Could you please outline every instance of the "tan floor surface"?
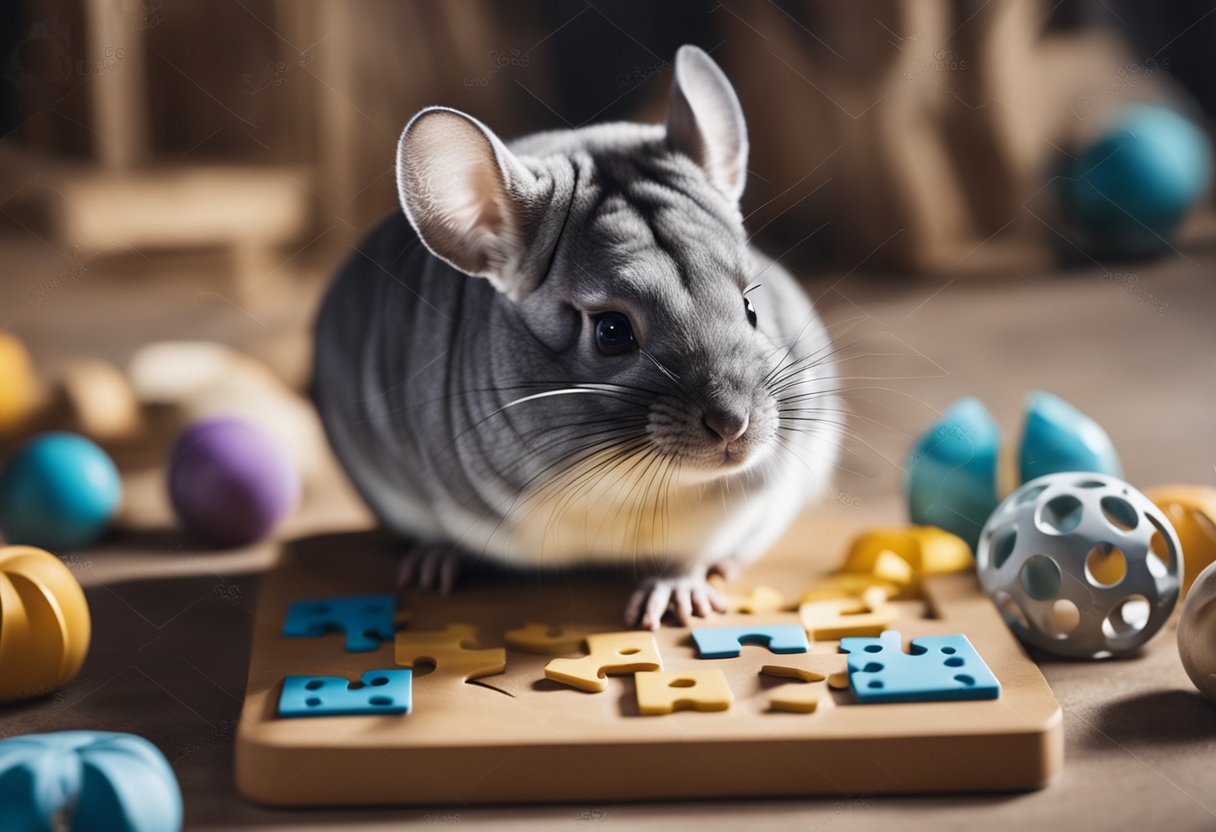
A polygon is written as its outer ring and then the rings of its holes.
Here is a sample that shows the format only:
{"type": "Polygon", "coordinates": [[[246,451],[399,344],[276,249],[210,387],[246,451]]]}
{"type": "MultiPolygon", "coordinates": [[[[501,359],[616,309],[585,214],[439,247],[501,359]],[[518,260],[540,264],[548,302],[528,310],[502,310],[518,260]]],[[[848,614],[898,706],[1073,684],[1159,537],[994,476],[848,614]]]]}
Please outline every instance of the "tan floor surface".
{"type": "MultiPolygon", "coordinates": [[[[1216,708],[1198,698],[1179,665],[1172,626],[1134,658],[1097,664],[1043,660],[1042,667],[1064,710],[1067,757],[1062,778],[1045,790],[1023,795],[700,802],[348,811],[269,811],[239,800],[232,782],[233,736],[245,681],[258,574],[273,552],[269,545],[228,553],[198,552],[170,531],[156,472],[131,477],[127,515],[135,530],[69,561],[89,592],[95,643],[77,681],[41,702],[0,710],[0,735],[80,727],[137,732],[154,741],[172,761],[185,793],[188,828],[389,829],[410,822],[508,829],[609,828],[783,829],[991,829],[1216,828],[1216,708]]],[[[959,395],[978,394],[1011,432],[1025,391],[1040,387],[1062,395],[1102,421],[1121,451],[1129,479],[1138,485],[1216,480],[1216,326],[1216,255],[1191,253],[1187,258],[1120,268],[1118,278],[1092,267],[1066,273],[956,282],[821,278],[812,287],[845,350],[840,373],[852,380],[853,438],[835,489],[796,530],[788,548],[819,570],[839,558],[838,545],[816,531],[900,520],[900,465],[913,435],[959,395]]],[[[211,260],[130,259],[77,272],[37,241],[0,241],[0,325],[26,337],[47,369],[74,352],[98,352],[122,359],[143,339],[189,335],[218,337],[269,351],[276,364],[296,373],[304,364],[299,324],[309,313],[297,295],[273,291],[252,305],[199,289],[195,278],[217,268],[211,260]],[[31,290],[55,276],[54,289],[35,300],[31,290]]],[[[285,536],[362,526],[366,517],[338,479],[312,490],[285,536]]]]}

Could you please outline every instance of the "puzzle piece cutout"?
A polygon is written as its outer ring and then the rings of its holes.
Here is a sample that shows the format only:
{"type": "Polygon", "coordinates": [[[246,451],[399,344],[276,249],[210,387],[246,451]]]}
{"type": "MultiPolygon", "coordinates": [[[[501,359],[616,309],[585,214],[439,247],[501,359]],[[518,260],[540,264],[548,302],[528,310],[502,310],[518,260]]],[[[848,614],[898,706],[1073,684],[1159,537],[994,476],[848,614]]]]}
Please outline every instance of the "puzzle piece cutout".
{"type": "Polygon", "coordinates": [[[877,638],[846,638],[841,640],[840,650],[848,654],[849,681],[855,701],[861,704],[996,699],[1000,692],[1000,684],[965,635],[928,636],[911,640],[911,653],[903,653],[901,634],[897,631],[886,631],[877,638]]]}
{"type": "MultiPolygon", "coordinates": [[[[792,684],[781,686],[770,695],[769,702],[771,710],[799,713],[812,713],[816,711],[823,695],[822,686],[815,684],[792,684]]],[[[765,665],[760,669],[760,674],[773,677],[791,679],[806,683],[815,683],[827,681],[828,676],[809,669],[779,665],[765,665]]]]}
{"type": "Polygon", "coordinates": [[[769,625],[765,626],[734,626],[698,628],[691,631],[700,659],[734,658],[740,656],[743,644],[756,644],[767,647],[771,653],[806,653],[809,649],[806,631],[800,625],[769,625]]]}
{"type": "Polygon", "coordinates": [[[343,632],[345,636],[345,652],[367,652],[377,650],[383,641],[391,641],[394,636],[395,601],[392,595],[386,593],[309,599],[292,602],[289,606],[282,633],[286,637],[321,637],[331,632],[343,632]]]}
{"type": "Polygon", "coordinates": [[[436,676],[446,677],[461,682],[504,673],[506,665],[506,653],[505,648],[477,649],[471,645],[477,644],[477,631],[475,627],[465,624],[450,624],[442,631],[403,631],[396,634],[394,649],[394,658],[397,665],[413,668],[420,662],[434,663],[436,676]]]}
{"type": "Polygon", "coordinates": [[[886,601],[886,597],[881,590],[872,589],[867,591],[862,599],[847,598],[839,599],[828,599],[803,603],[799,608],[800,619],[805,630],[815,640],[833,640],[846,637],[875,636],[887,629],[897,618],[898,610],[886,601]]]}
{"type": "Polygon", "coordinates": [[[531,622],[522,627],[507,631],[504,636],[504,640],[508,647],[519,651],[544,655],[557,656],[580,652],[586,639],[587,631],[579,628],[568,626],[556,627],[541,623],[531,622]]]}
{"type": "Polygon", "coordinates": [[[654,634],[638,631],[592,634],[586,637],[588,655],[577,658],[557,658],[550,661],[545,668],[546,678],[589,692],[601,692],[607,688],[606,676],[635,673],[639,671],[661,671],[663,667],[654,634]]]}
{"type": "Polygon", "coordinates": [[[670,714],[676,710],[721,711],[729,709],[734,697],[724,674],[719,668],[675,672],[654,671],[634,673],[639,713],[646,715],[657,715],[670,714]]]}
{"type": "Polygon", "coordinates": [[[365,672],[358,683],[350,683],[346,678],[314,676],[288,676],[284,678],[278,705],[278,717],[283,718],[407,714],[412,708],[412,670],[373,670],[365,672]]]}

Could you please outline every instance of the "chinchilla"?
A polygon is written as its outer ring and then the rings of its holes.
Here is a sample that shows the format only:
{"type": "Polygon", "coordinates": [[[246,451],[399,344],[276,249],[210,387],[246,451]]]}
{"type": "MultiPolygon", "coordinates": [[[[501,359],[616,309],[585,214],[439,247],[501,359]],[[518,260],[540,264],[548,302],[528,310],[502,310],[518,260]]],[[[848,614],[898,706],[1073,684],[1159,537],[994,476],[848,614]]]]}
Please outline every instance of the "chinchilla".
{"type": "Polygon", "coordinates": [[[387,527],[417,543],[401,565],[403,583],[449,590],[462,560],[482,556],[521,566],[628,563],[640,584],[625,608],[627,621],[654,628],[668,611],[682,623],[722,607],[722,597],[706,579],[714,569],[731,575],[766,552],[831,476],[842,431],[828,334],[802,289],[782,267],[750,246],[739,206],[747,171],[748,143],[742,110],[728,79],[703,50],[688,45],[678,50],[666,124],[613,123],[530,135],[508,144],[467,114],[437,106],[423,110],[406,125],[397,150],[397,183],[403,213],[390,217],[348,258],[324,300],[316,328],[314,396],[331,443],[359,493],[387,527]]]}

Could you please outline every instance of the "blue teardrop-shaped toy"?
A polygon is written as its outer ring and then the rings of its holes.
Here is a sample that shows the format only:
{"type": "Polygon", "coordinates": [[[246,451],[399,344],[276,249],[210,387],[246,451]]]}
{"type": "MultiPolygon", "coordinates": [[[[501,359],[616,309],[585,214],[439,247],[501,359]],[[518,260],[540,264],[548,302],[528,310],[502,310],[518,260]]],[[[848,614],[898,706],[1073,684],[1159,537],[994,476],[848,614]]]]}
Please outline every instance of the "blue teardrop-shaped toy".
{"type": "Polygon", "coordinates": [[[1123,479],[1122,468],[1115,447],[1104,429],[1088,416],[1062,399],[1049,393],[1036,391],[1026,397],[1024,425],[1019,453],[1019,476],[1022,483],[1050,474],[1077,471],[1101,473],[1123,479]]]}
{"type": "Polygon", "coordinates": [[[983,405],[976,398],[964,398],[952,405],[943,415],[915,444],[907,460],[905,482],[911,521],[917,524],[936,526],[959,536],[975,549],[981,529],[998,502],[996,480],[999,440],[998,428],[983,405]]]}

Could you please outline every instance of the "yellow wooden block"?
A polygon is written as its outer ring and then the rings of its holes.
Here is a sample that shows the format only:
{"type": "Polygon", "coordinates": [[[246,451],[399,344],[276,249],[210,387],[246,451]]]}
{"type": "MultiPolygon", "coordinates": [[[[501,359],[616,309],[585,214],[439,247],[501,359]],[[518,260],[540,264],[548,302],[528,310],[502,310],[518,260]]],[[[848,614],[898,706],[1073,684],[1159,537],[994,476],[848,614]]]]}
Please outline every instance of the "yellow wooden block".
{"type": "Polygon", "coordinates": [[[734,698],[724,673],[718,667],[678,672],[649,671],[635,673],[635,679],[639,712],[644,715],[656,715],[669,714],[676,710],[685,709],[701,711],[720,711],[729,709],[734,698]]]}
{"type": "Polygon", "coordinates": [[[505,672],[506,652],[503,648],[475,649],[477,633],[476,628],[466,624],[451,624],[443,631],[406,631],[395,634],[394,659],[397,665],[414,668],[417,664],[427,662],[435,665],[435,675],[449,677],[462,682],[505,672]]]}
{"type": "Polygon", "coordinates": [[[907,526],[901,527],[873,529],[857,537],[850,546],[843,571],[852,572],[873,573],[877,562],[884,551],[893,553],[908,563],[914,576],[961,571],[973,568],[974,560],[969,546],[959,537],[936,527],[928,526],[907,526]]]}
{"type": "Polygon", "coordinates": [[[662,671],[662,661],[654,635],[648,632],[634,631],[621,632],[593,634],[586,637],[588,655],[578,658],[557,658],[550,661],[545,668],[545,678],[591,692],[601,692],[607,688],[606,676],[634,673],[641,671],[662,671]]]}
{"type": "Polygon", "coordinates": [[[580,652],[586,639],[587,631],[580,628],[568,626],[556,627],[541,623],[531,622],[522,627],[507,631],[504,636],[507,646],[519,651],[544,655],[558,656],[580,652]]]}
{"type": "MultiPolygon", "coordinates": [[[[1204,485],[1166,485],[1147,489],[1143,491],[1166,515],[1175,529],[1181,545],[1184,562],[1183,595],[1187,592],[1195,579],[1206,566],[1216,561],[1216,488],[1204,485]]],[[[1161,543],[1155,539],[1153,549],[1158,556],[1164,558],[1168,556],[1161,543]]]]}
{"type": "MultiPolygon", "coordinates": [[[[783,685],[770,695],[769,704],[773,710],[801,713],[812,713],[816,711],[821,700],[828,701],[824,695],[823,686],[816,684],[783,685]]],[[[778,665],[764,665],[759,672],[763,675],[796,680],[808,683],[824,682],[828,677],[823,674],[808,669],[778,665]]]]}
{"type": "Polygon", "coordinates": [[[813,640],[835,640],[846,637],[861,636],[877,636],[894,622],[899,613],[893,605],[880,600],[878,595],[865,600],[855,599],[833,599],[804,603],[799,608],[801,623],[813,640]]]}
{"type": "Polygon", "coordinates": [[[82,589],[66,565],[51,553],[29,546],[0,546],[0,702],[11,702],[43,695],[64,685],[75,676],[83,662],[90,642],[91,624],[88,606],[82,589]]]}
{"type": "Polygon", "coordinates": [[[838,573],[821,578],[802,595],[801,602],[805,603],[817,601],[839,599],[859,599],[868,592],[874,590],[880,591],[888,598],[895,598],[899,593],[899,586],[870,573],[838,573]]]}

